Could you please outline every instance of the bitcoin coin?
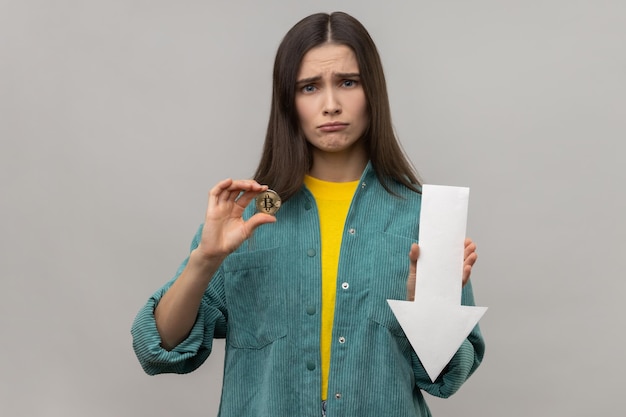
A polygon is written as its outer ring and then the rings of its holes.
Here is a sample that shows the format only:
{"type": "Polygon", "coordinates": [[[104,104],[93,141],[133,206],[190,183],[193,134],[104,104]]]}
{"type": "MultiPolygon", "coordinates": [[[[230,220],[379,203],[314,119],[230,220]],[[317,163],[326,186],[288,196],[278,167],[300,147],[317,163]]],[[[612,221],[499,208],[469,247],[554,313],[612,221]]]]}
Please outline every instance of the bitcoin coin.
{"type": "Polygon", "coordinates": [[[281,205],[281,200],[279,195],[274,191],[269,189],[259,194],[256,198],[256,205],[257,211],[271,215],[275,215],[279,209],[281,205]]]}

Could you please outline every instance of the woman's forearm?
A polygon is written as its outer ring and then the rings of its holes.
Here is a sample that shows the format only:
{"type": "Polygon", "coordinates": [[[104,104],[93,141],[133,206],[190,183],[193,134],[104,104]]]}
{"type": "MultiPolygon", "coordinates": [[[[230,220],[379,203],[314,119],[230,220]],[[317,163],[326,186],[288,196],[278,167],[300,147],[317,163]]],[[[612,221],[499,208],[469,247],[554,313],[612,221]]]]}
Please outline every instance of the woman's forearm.
{"type": "Polygon", "coordinates": [[[212,277],[219,267],[220,262],[203,260],[197,251],[193,251],[185,268],[181,274],[164,295],[155,309],[155,315],[156,325],[162,341],[162,347],[167,350],[171,350],[180,343],[187,338],[195,322],[203,295],[212,277]]]}

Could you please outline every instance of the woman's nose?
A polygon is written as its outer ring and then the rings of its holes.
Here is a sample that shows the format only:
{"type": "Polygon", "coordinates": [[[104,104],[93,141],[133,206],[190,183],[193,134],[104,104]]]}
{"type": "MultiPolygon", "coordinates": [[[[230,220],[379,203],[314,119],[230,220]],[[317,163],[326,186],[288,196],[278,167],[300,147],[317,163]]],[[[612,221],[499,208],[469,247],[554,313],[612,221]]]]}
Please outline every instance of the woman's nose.
{"type": "Polygon", "coordinates": [[[328,91],[326,93],[323,111],[323,115],[336,115],[341,114],[341,107],[334,92],[328,91]]]}

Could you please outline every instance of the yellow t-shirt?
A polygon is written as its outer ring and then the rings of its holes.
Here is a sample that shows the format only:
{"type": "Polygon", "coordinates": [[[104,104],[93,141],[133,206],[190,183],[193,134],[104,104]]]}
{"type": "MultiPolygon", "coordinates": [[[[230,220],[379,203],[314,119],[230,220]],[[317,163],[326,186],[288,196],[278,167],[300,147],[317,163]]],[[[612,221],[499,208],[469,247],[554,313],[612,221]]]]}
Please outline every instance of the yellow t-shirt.
{"type": "Polygon", "coordinates": [[[321,391],[322,401],[327,399],[328,380],[330,363],[331,346],[336,294],[336,283],[341,243],[346,218],[351,202],[359,181],[337,183],[320,180],[307,175],[304,179],[304,183],[314,196],[318,210],[320,223],[321,243],[322,289],[321,323],[320,346],[322,382],[321,391]]]}

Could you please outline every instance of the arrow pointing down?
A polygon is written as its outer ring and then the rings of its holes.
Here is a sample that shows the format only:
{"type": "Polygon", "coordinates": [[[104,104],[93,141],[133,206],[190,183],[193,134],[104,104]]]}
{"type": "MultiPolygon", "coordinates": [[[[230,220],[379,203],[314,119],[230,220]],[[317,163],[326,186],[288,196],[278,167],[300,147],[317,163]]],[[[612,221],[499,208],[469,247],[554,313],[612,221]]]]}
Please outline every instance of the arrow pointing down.
{"type": "Polygon", "coordinates": [[[424,184],[422,190],[422,197],[419,238],[420,252],[417,269],[415,301],[387,300],[393,312],[433,383],[486,311],[488,307],[462,306],[461,301],[463,261],[469,194],[469,188],[431,185],[424,184]]]}

